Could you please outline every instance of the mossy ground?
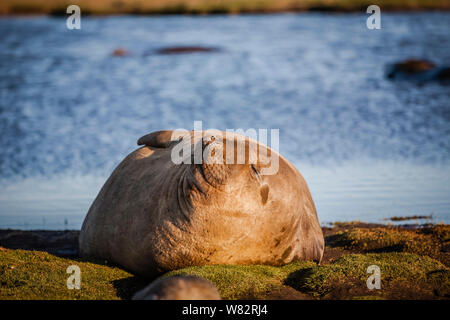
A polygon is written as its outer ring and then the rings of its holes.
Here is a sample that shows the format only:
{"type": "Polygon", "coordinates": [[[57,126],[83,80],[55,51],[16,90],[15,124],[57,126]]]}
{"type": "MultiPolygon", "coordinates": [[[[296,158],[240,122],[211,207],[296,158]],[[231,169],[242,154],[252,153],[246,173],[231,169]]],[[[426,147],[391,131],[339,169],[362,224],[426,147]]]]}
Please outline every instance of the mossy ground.
{"type": "Polygon", "coordinates": [[[365,227],[359,228],[357,224],[339,225],[340,230],[326,237],[327,245],[332,248],[342,248],[351,252],[369,253],[386,252],[407,252],[430,257],[438,260],[450,267],[450,256],[449,252],[450,238],[450,226],[441,224],[419,228],[409,229],[403,227],[385,226],[381,226],[369,228],[365,227]]]}
{"type": "Polygon", "coordinates": [[[450,269],[438,261],[431,258],[408,253],[396,253],[362,254],[353,254],[345,255],[328,265],[317,265],[307,262],[295,262],[281,267],[259,266],[215,266],[193,267],[171,272],[163,276],[186,274],[200,276],[209,280],[216,285],[224,299],[264,298],[270,295],[272,291],[281,292],[286,296],[280,298],[293,298],[290,288],[300,292],[294,297],[310,299],[429,299],[450,298],[450,269]],[[366,283],[368,277],[367,268],[371,265],[377,265],[381,270],[381,278],[382,288],[369,290],[366,283]]]}
{"type": "Polygon", "coordinates": [[[137,278],[117,267],[105,265],[99,262],[89,262],[76,259],[71,259],[54,256],[46,252],[22,250],[15,250],[0,248],[0,300],[11,299],[43,299],[47,300],[74,299],[115,299],[128,298],[135,292],[143,287],[147,282],[140,282],[137,278]],[[67,268],[72,265],[78,265],[81,270],[81,290],[68,290],[66,282],[70,274],[66,273],[67,268]]]}
{"type": "Polygon", "coordinates": [[[223,299],[262,299],[278,295],[281,297],[286,296],[286,298],[308,298],[310,297],[294,290],[288,286],[284,284],[289,275],[300,270],[309,269],[313,267],[316,263],[309,262],[297,261],[281,267],[276,267],[264,265],[244,266],[228,266],[224,265],[210,266],[191,267],[166,273],[163,277],[177,275],[196,275],[202,277],[211,281],[219,290],[223,299]]]}
{"type": "MultiPolygon", "coordinates": [[[[412,229],[397,227],[365,224],[360,222],[335,224],[333,228],[324,228],[326,247],[323,261],[320,265],[310,262],[297,261],[280,267],[258,265],[252,266],[211,266],[191,267],[173,271],[161,276],[185,274],[197,275],[208,279],[217,286],[224,299],[423,299],[450,299],[449,237],[450,225],[438,225],[412,229]],[[371,265],[377,265],[381,271],[381,290],[368,290],[366,283],[368,276],[367,267],[371,265]]],[[[116,267],[97,261],[87,261],[60,257],[40,251],[0,248],[0,299],[128,299],[151,280],[137,277],[116,267]],[[67,275],[66,268],[73,264],[78,265],[82,272],[82,290],[68,290],[66,286],[67,275]]],[[[0,244],[7,247],[7,243],[0,240],[0,244]]]]}

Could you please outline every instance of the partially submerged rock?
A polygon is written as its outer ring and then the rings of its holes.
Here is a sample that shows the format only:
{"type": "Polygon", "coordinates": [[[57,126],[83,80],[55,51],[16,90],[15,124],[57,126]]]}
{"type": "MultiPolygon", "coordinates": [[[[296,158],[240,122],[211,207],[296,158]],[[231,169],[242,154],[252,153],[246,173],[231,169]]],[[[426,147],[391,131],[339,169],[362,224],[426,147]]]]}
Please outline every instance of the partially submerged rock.
{"type": "Polygon", "coordinates": [[[450,80],[450,66],[438,66],[434,63],[430,61],[426,60],[418,59],[409,59],[404,61],[403,61],[392,64],[387,65],[386,70],[386,78],[393,80],[406,80],[422,82],[437,80],[450,80]]]}
{"type": "Polygon", "coordinates": [[[191,46],[178,46],[174,47],[167,47],[156,50],[156,53],[159,54],[165,55],[178,54],[201,53],[210,52],[214,52],[218,51],[218,48],[211,47],[191,46]]]}
{"type": "Polygon", "coordinates": [[[212,283],[207,280],[197,276],[187,275],[189,276],[176,276],[158,279],[134,295],[133,300],[220,300],[221,298],[217,288],[212,283]]]}
{"type": "Polygon", "coordinates": [[[122,57],[129,55],[129,53],[126,49],[122,48],[118,48],[114,50],[112,54],[113,56],[122,57]]]}
{"type": "Polygon", "coordinates": [[[401,221],[420,220],[430,220],[434,217],[431,215],[414,215],[410,216],[396,216],[384,219],[384,220],[397,221],[401,221]]]}

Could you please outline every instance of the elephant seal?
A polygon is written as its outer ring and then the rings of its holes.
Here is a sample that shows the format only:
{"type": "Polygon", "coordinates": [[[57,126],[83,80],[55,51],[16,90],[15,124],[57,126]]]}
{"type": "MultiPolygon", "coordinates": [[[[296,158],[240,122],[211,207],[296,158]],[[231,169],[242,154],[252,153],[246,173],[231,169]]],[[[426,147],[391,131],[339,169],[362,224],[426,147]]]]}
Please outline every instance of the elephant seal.
{"type": "Polygon", "coordinates": [[[298,259],[320,262],[324,248],[324,240],[313,200],[304,179],[297,169],[284,158],[272,149],[242,135],[215,132],[215,136],[205,131],[157,131],[139,139],[138,144],[143,146],[130,154],[118,165],[104,185],[88,211],[80,233],[79,244],[81,256],[101,258],[115,263],[136,274],[151,277],[167,271],[198,265],[231,264],[258,264],[281,265],[298,259]],[[183,150],[184,162],[174,161],[173,156],[183,150]],[[198,162],[196,156],[199,149],[207,157],[198,162]],[[278,162],[278,171],[270,171],[276,158],[278,162]],[[190,146],[195,153],[185,152],[190,146]],[[245,150],[244,160],[240,155],[241,150],[245,150]],[[255,156],[255,144],[259,152],[255,156]],[[217,159],[214,164],[209,159],[217,159]]]}
{"type": "Polygon", "coordinates": [[[166,278],[160,278],[153,282],[143,289],[138,292],[133,296],[133,300],[221,300],[220,294],[215,286],[206,279],[200,277],[189,275],[184,276],[174,276],[166,278]]]}

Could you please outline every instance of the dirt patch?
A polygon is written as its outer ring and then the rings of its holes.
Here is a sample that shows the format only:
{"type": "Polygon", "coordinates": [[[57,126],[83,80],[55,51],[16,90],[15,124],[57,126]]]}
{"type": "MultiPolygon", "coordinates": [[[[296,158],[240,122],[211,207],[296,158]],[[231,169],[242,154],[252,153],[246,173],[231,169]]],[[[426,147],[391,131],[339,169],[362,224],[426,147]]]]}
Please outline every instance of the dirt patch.
{"type": "Polygon", "coordinates": [[[8,230],[0,230],[0,247],[12,249],[32,250],[43,251],[59,256],[66,257],[76,257],[78,254],[78,243],[79,231],[73,230],[58,231],[36,230],[28,231],[7,229],[8,230]]]}
{"type": "Polygon", "coordinates": [[[322,260],[320,264],[323,265],[329,264],[346,254],[348,254],[356,252],[356,250],[347,250],[342,248],[336,247],[329,247],[325,246],[324,252],[322,260]]]}
{"type": "Polygon", "coordinates": [[[310,295],[303,293],[300,292],[291,287],[287,286],[283,286],[272,290],[266,294],[263,298],[263,299],[274,300],[310,300],[314,298],[310,295]]]}

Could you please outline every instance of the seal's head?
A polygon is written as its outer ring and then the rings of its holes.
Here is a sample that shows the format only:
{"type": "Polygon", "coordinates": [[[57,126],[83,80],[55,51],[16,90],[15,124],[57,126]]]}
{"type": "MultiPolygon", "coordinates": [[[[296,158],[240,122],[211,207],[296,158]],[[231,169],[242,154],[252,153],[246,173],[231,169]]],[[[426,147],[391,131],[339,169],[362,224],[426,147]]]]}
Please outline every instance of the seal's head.
{"type": "MultiPolygon", "coordinates": [[[[190,171],[197,177],[197,181],[204,181],[207,185],[220,190],[231,193],[241,192],[245,189],[248,196],[251,193],[257,193],[263,205],[268,201],[269,187],[265,181],[266,180],[265,173],[269,172],[268,168],[278,167],[278,153],[252,139],[238,134],[213,130],[203,131],[196,141],[195,134],[192,144],[194,153],[191,157],[191,162],[190,171]]],[[[277,172],[273,169],[272,175],[277,172]]]]}
{"type": "MultiPolygon", "coordinates": [[[[233,133],[209,130],[207,131],[173,131],[172,133],[158,132],[142,137],[139,142],[153,148],[166,148],[160,156],[167,159],[170,153],[171,161],[163,165],[177,172],[177,202],[190,228],[196,230],[195,242],[199,252],[207,254],[205,258],[209,263],[224,262],[231,264],[281,264],[300,259],[321,261],[324,245],[323,237],[313,201],[305,181],[296,168],[274,150],[245,136],[233,133]]],[[[204,263],[203,259],[195,263],[204,263]]]]}
{"type": "Polygon", "coordinates": [[[228,187],[246,184],[252,184],[256,187],[264,187],[263,195],[267,194],[267,186],[264,186],[264,176],[278,173],[279,154],[271,149],[248,137],[230,132],[224,132],[216,130],[194,131],[172,130],[174,131],[158,131],[145,136],[138,140],[138,145],[145,145],[155,148],[171,148],[171,158],[174,165],[185,165],[187,170],[194,176],[199,183],[204,182],[211,187],[224,190],[228,187]]]}
{"type": "Polygon", "coordinates": [[[174,276],[166,278],[161,278],[153,282],[145,288],[138,292],[133,296],[133,300],[220,300],[221,298],[217,288],[212,283],[205,279],[200,277],[189,275],[183,275],[179,276],[174,276]]]}

